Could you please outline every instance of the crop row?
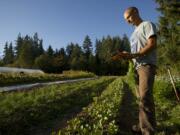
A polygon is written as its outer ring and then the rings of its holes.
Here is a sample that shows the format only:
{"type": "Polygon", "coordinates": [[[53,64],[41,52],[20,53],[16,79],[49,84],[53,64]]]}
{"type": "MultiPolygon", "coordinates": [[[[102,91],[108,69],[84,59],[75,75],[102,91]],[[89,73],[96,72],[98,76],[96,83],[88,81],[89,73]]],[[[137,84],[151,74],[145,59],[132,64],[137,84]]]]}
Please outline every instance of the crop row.
{"type": "Polygon", "coordinates": [[[101,78],[94,80],[85,81],[76,83],[59,85],[54,85],[43,88],[35,89],[31,91],[26,92],[4,93],[0,93],[0,134],[27,134],[33,126],[41,128],[41,126],[45,126],[50,125],[48,123],[58,118],[63,118],[63,116],[75,108],[72,107],[77,107],[81,108],[88,105],[92,101],[94,96],[99,96],[102,91],[107,85],[115,79],[114,77],[101,77],[101,78]],[[43,124],[47,123],[47,125],[43,124]]]}
{"type": "Polygon", "coordinates": [[[114,134],[118,133],[119,131],[117,121],[119,113],[120,104],[122,99],[123,94],[124,84],[121,78],[118,78],[109,85],[103,92],[100,97],[94,97],[94,102],[89,106],[83,109],[83,111],[76,117],[70,121],[68,122],[68,126],[65,128],[51,134],[66,135],[77,135],[75,134],[82,135],[87,135],[85,134],[91,135],[114,134]]]}

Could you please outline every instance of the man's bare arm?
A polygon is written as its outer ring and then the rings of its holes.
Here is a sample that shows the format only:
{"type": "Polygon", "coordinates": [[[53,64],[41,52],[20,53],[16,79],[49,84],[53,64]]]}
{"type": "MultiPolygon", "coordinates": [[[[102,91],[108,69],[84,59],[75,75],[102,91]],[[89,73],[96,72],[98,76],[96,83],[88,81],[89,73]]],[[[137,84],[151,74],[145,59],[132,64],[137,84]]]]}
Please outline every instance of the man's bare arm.
{"type": "Polygon", "coordinates": [[[147,54],[152,50],[155,48],[156,48],[156,36],[154,35],[155,36],[151,36],[147,41],[146,46],[139,51],[140,52],[134,53],[135,54],[130,53],[123,51],[125,52],[121,52],[121,55],[120,53],[121,57],[122,57],[126,59],[133,59],[134,58],[143,56],[147,54]]]}
{"type": "Polygon", "coordinates": [[[157,40],[156,42],[156,36],[154,36],[156,35],[152,36],[148,39],[145,47],[141,49],[138,53],[139,53],[139,56],[142,56],[146,54],[152,50],[152,49],[156,48],[156,46],[157,42],[156,44],[157,40]]]}

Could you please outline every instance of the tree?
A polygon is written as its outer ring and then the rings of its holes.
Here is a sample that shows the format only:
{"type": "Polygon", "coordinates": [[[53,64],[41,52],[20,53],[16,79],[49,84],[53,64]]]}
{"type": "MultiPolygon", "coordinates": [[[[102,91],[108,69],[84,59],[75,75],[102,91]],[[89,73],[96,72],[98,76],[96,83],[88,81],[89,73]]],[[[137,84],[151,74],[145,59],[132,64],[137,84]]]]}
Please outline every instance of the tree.
{"type": "Polygon", "coordinates": [[[172,1],[166,0],[157,0],[155,1],[159,4],[159,8],[157,9],[161,14],[160,18],[159,19],[159,24],[158,24],[160,36],[160,43],[159,60],[160,64],[163,60],[164,63],[172,63],[170,64],[178,63],[180,60],[180,33],[179,35],[180,27],[180,9],[179,11],[180,1],[178,0],[170,0],[172,1]]]}
{"type": "Polygon", "coordinates": [[[20,33],[19,32],[16,42],[15,49],[16,61],[19,57],[19,53],[20,55],[21,48],[23,45],[23,38],[22,38],[20,33]]]}
{"type": "Polygon", "coordinates": [[[0,59],[0,66],[4,66],[4,63],[2,59],[0,59]]]}
{"type": "Polygon", "coordinates": [[[4,49],[4,56],[3,60],[4,64],[8,65],[6,64],[12,64],[14,61],[14,49],[13,51],[12,41],[8,46],[8,42],[6,42],[4,49]]]}
{"type": "Polygon", "coordinates": [[[130,52],[130,43],[128,38],[126,34],[123,35],[122,43],[121,47],[123,47],[119,49],[129,52],[130,52]]]}
{"type": "Polygon", "coordinates": [[[31,43],[27,38],[24,42],[19,55],[18,62],[20,67],[28,68],[32,68],[33,64],[34,65],[33,53],[32,49],[33,50],[31,43]]]}
{"type": "Polygon", "coordinates": [[[43,54],[41,55],[35,59],[35,63],[36,67],[37,67],[44,71],[44,72],[48,72],[48,73],[52,72],[52,59],[49,55],[45,54],[43,54]]]}
{"type": "Polygon", "coordinates": [[[53,67],[52,66],[53,72],[59,73],[62,73],[62,71],[68,69],[67,62],[67,58],[64,48],[61,48],[59,51],[57,48],[54,54],[54,57],[52,59],[52,65],[53,67]]]}
{"type": "Polygon", "coordinates": [[[88,60],[89,57],[92,53],[92,43],[90,37],[87,35],[84,40],[83,43],[83,49],[86,57],[88,60]]]}
{"type": "Polygon", "coordinates": [[[83,54],[82,48],[77,44],[76,44],[74,45],[73,46],[72,52],[70,56],[70,57],[69,61],[70,60],[69,62],[71,69],[78,70],[87,70],[85,66],[85,61],[86,63],[85,58],[83,54]]]}
{"type": "Polygon", "coordinates": [[[8,49],[9,57],[9,64],[12,64],[14,61],[14,50],[12,45],[12,41],[9,46],[9,51],[8,49]]]}
{"type": "Polygon", "coordinates": [[[71,44],[67,45],[66,50],[67,55],[69,58],[72,53],[74,45],[73,43],[69,43],[71,44]]]}
{"type": "Polygon", "coordinates": [[[44,53],[43,45],[41,44],[43,44],[43,40],[41,39],[39,39],[38,34],[39,33],[35,33],[32,39],[33,52],[34,56],[33,55],[34,59],[44,53]]]}
{"type": "Polygon", "coordinates": [[[5,43],[4,52],[3,51],[4,55],[3,60],[4,64],[7,64],[8,62],[8,55],[7,57],[8,51],[8,42],[5,43]]]}
{"type": "Polygon", "coordinates": [[[44,54],[43,42],[42,38],[39,42],[38,47],[39,52],[39,56],[42,54],[44,54]]]}
{"type": "Polygon", "coordinates": [[[32,68],[34,67],[34,62],[36,58],[43,54],[44,54],[43,44],[43,40],[38,38],[38,33],[35,33],[33,37],[31,37],[27,35],[24,37],[21,36],[21,34],[19,34],[16,41],[15,50],[15,60],[13,64],[13,66],[21,67],[32,68]]]}
{"type": "Polygon", "coordinates": [[[50,44],[47,50],[47,54],[50,56],[53,56],[54,55],[54,51],[51,46],[50,44]]]}
{"type": "Polygon", "coordinates": [[[62,73],[62,71],[66,69],[66,66],[67,64],[65,55],[60,54],[60,55],[57,56],[52,59],[52,67],[51,65],[52,69],[51,67],[52,71],[52,72],[57,73],[62,73]]]}

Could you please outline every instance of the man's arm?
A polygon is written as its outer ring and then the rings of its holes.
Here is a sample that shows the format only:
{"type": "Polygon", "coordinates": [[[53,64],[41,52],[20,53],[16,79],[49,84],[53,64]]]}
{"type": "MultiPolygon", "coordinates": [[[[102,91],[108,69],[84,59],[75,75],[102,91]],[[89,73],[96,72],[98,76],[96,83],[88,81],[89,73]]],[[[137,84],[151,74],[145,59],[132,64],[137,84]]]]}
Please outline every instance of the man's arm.
{"type": "Polygon", "coordinates": [[[120,56],[121,54],[121,58],[122,57],[126,59],[133,59],[134,58],[143,56],[147,54],[152,50],[155,48],[156,48],[156,37],[157,39],[156,35],[152,35],[154,36],[150,36],[148,39],[146,44],[144,48],[143,48],[138,52],[133,54],[131,53],[125,52],[121,52],[120,56]]]}
{"type": "Polygon", "coordinates": [[[146,46],[143,48],[138,52],[140,57],[141,56],[142,56],[148,53],[155,48],[156,48],[156,43],[157,45],[156,41],[157,43],[156,36],[157,35],[152,35],[154,36],[150,36],[147,41],[146,46]]]}

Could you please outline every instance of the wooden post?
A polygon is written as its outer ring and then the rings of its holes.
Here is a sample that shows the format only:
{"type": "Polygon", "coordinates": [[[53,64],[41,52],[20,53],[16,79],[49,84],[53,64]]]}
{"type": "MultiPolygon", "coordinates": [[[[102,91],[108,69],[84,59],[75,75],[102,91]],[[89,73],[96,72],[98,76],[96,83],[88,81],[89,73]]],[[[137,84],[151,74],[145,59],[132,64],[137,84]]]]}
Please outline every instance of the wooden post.
{"type": "Polygon", "coordinates": [[[178,101],[180,101],[180,98],[179,97],[175,86],[174,81],[169,68],[168,67],[168,71],[172,85],[173,85],[174,91],[178,101]]]}

